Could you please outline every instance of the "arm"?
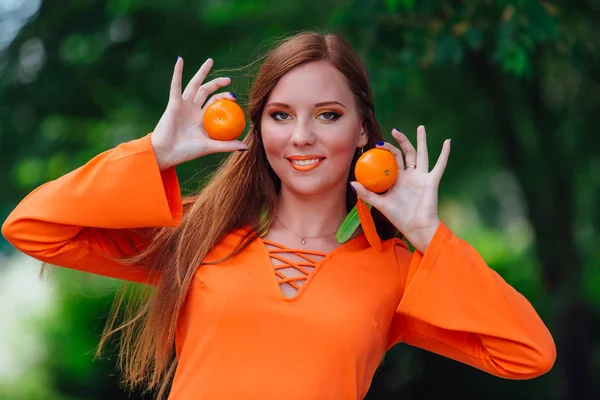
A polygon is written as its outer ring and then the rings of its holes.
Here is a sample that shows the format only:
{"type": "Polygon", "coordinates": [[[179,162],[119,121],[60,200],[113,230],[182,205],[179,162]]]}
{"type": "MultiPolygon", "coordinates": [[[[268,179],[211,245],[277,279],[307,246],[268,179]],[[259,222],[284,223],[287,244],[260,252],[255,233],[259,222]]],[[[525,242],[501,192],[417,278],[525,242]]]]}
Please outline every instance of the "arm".
{"type": "Polygon", "coordinates": [[[14,209],[2,226],[2,233],[6,239],[21,251],[43,262],[125,280],[149,283],[144,268],[133,266],[125,266],[109,258],[133,254],[143,248],[148,239],[134,232],[133,228],[141,228],[179,225],[182,213],[182,208],[179,185],[174,167],[160,173],[149,135],[142,138],[124,143],[95,157],[83,166],[34,190],[14,209]]]}
{"type": "Polygon", "coordinates": [[[555,346],[550,333],[529,302],[490,268],[476,251],[456,236],[441,222],[424,254],[417,251],[413,254],[398,245],[396,252],[399,265],[402,270],[404,292],[393,321],[388,342],[388,348],[398,342],[402,342],[431,351],[478,368],[496,376],[513,379],[529,379],[543,374],[551,369],[556,356],[555,346]]]}

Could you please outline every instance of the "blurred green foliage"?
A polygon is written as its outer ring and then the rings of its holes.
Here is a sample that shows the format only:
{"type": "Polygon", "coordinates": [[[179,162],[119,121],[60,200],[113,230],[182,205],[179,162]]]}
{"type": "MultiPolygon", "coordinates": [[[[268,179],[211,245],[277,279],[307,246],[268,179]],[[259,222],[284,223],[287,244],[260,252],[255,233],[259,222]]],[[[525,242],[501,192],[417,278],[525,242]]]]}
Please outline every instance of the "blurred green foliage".
{"type": "MultiPolygon", "coordinates": [[[[251,81],[243,69],[273,40],[302,29],[335,30],[346,36],[364,58],[371,76],[378,118],[386,133],[394,126],[414,137],[417,124],[426,124],[432,158],[439,153],[443,139],[453,137],[452,155],[441,188],[441,214],[451,227],[480,251],[492,266],[531,301],[553,332],[558,348],[558,363],[549,374],[531,381],[505,381],[431,354],[399,345],[389,353],[374,379],[368,399],[446,398],[449,392],[458,398],[579,399],[600,398],[600,386],[594,377],[600,376],[600,252],[599,247],[600,161],[597,117],[600,105],[600,2],[594,0],[562,1],[495,0],[475,1],[392,0],[250,1],[218,0],[85,0],[44,2],[38,14],[0,56],[0,169],[0,216],[4,216],[34,187],[78,167],[98,153],[151,131],[165,107],[173,65],[179,54],[185,59],[184,80],[188,80],[206,57],[214,57],[217,69],[231,70],[233,91],[244,101],[251,81]]],[[[114,287],[114,282],[69,271],[55,271],[62,307],[42,325],[48,348],[44,363],[29,376],[29,383],[15,382],[9,398],[78,399],[127,398],[117,385],[111,361],[90,361],[110,304],[111,294],[82,295],[98,288],[114,287]]],[[[196,187],[197,173],[217,164],[221,156],[212,156],[177,167],[189,190],[196,187]]]]}

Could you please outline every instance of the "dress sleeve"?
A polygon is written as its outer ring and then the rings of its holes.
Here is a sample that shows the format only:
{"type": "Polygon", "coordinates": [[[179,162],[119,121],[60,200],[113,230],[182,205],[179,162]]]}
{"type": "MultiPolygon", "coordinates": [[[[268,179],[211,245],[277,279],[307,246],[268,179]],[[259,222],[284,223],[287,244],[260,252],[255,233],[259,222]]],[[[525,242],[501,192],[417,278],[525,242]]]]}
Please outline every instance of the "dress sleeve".
{"type": "Polygon", "coordinates": [[[149,135],[122,144],[98,155],[81,167],[57,179],[44,184],[27,195],[10,214],[2,226],[2,235],[19,250],[43,262],[115,278],[146,283],[150,283],[146,270],[138,266],[127,266],[111,259],[133,254],[143,248],[148,239],[143,233],[151,227],[178,226],[182,215],[182,203],[179,184],[174,167],[160,173],[149,135]]]}
{"type": "Polygon", "coordinates": [[[400,246],[396,246],[396,255],[402,275],[404,291],[392,323],[387,348],[402,342],[454,359],[500,377],[512,379],[528,379],[544,374],[552,368],[556,357],[556,350],[552,336],[530,303],[488,266],[474,248],[459,238],[442,222],[424,254],[417,251],[412,253],[400,246]]]}

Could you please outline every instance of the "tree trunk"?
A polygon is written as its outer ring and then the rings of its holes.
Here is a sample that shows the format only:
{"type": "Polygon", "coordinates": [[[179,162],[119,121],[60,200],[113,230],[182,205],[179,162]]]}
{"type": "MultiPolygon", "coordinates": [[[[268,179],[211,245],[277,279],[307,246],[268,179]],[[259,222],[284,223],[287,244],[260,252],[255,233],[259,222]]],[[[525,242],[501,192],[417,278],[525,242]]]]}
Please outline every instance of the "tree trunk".
{"type": "Polygon", "coordinates": [[[593,376],[592,355],[600,333],[597,313],[582,298],[582,260],[577,250],[574,235],[575,223],[573,219],[574,210],[573,191],[573,164],[553,136],[558,118],[548,111],[542,96],[540,74],[535,73],[529,82],[502,73],[481,54],[470,54],[468,64],[493,107],[492,111],[493,119],[490,124],[498,139],[507,167],[513,171],[522,189],[526,200],[529,218],[535,233],[535,250],[543,269],[544,282],[552,301],[552,309],[555,313],[553,334],[557,345],[558,357],[556,366],[564,376],[568,398],[574,400],[600,398],[593,376]],[[516,122],[517,114],[524,110],[533,123],[534,151],[523,151],[516,122]]]}

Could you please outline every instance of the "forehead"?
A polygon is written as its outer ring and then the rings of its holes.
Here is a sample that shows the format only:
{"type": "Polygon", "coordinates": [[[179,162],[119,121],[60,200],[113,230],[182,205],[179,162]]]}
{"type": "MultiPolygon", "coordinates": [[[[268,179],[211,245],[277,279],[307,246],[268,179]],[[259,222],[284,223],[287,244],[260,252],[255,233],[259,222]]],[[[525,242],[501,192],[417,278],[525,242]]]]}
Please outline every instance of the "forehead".
{"type": "Polygon", "coordinates": [[[322,101],[351,101],[353,96],[351,91],[340,72],[328,62],[324,61],[317,61],[304,64],[294,68],[281,77],[271,93],[269,97],[269,101],[280,102],[291,104],[302,104],[306,103],[313,104],[322,101]]]}

